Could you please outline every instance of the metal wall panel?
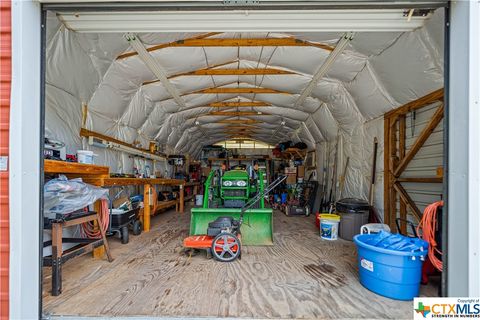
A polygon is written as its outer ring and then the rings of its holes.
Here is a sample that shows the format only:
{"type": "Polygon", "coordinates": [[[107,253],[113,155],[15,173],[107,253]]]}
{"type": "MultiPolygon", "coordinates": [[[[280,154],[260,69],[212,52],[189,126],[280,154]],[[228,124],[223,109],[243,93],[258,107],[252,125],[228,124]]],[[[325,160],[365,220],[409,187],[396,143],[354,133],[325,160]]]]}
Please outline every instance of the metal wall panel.
{"type": "Polygon", "coordinates": [[[0,1],[0,157],[2,157],[3,161],[7,160],[6,167],[0,166],[0,319],[8,319],[9,315],[9,222],[9,172],[8,167],[9,145],[10,97],[11,81],[11,4],[10,0],[4,1],[0,1]]]}
{"type": "MultiPolygon", "coordinates": [[[[443,122],[442,120],[406,168],[401,177],[437,177],[437,168],[443,167],[443,151],[444,147],[443,138],[443,122]]],[[[401,183],[422,212],[427,205],[442,199],[443,187],[442,183],[401,183]]],[[[435,103],[416,111],[415,120],[412,112],[406,115],[406,150],[408,151],[429,122],[438,107],[440,103],[435,103]]]]}

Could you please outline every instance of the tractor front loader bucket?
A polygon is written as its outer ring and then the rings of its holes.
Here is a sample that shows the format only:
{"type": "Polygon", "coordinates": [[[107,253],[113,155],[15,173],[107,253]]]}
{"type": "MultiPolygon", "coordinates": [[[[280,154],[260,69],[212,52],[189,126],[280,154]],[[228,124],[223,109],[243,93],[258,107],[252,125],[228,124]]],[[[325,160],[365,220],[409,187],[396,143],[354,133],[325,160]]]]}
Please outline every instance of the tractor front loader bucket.
{"type": "MultiPolygon", "coordinates": [[[[242,245],[253,245],[258,246],[273,245],[273,213],[271,208],[267,208],[263,209],[250,209],[245,211],[243,221],[241,228],[241,237],[242,245]]],[[[241,209],[233,208],[191,208],[190,235],[194,235],[205,234],[208,227],[208,223],[213,221],[217,218],[223,216],[230,216],[235,219],[239,219],[241,209]]]]}

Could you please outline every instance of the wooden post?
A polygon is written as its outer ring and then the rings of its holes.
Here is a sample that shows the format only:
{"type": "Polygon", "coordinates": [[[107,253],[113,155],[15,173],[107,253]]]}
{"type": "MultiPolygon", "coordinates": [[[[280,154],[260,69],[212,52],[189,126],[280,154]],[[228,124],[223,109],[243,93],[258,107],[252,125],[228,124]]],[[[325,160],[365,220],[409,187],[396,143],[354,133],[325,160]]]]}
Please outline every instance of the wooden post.
{"type": "Polygon", "coordinates": [[[143,228],[144,232],[149,232],[150,228],[150,201],[151,185],[149,184],[145,184],[144,187],[144,211],[143,224],[143,228]]]}
{"type": "Polygon", "coordinates": [[[180,212],[183,213],[184,213],[184,185],[182,184],[179,186],[180,190],[180,205],[179,203],[180,208],[180,212]]]}
{"type": "MultiPolygon", "coordinates": [[[[395,119],[390,121],[390,187],[395,183],[393,173],[398,163],[397,150],[397,127],[398,121],[395,119]]],[[[395,188],[390,188],[391,195],[390,198],[390,216],[391,214],[390,223],[390,227],[393,231],[395,226],[395,221],[397,217],[397,193],[395,188]]]]}
{"type": "MultiPolygon", "coordinates": [[[[384,115],[384,223],[389,225],[393,230],[395,227],[395,220],[397,213],[397,203],[400,202],[399,210],[401,219],[406,219],[408,212],[411,212],[417,219],[421,219],[421,212],[402,185],[401,182],[429,183],[441,183],[442,179],[435,177],[400,177],[405,169],[443,118],[444,114],[444,108],[441,104],[430,121],[422,131],[419,136],[407,152],[406,147],[406,115],[410,112],[424,107],[443,99],[443,89],[438,90],[389,112],[384,115]]],[[[400,229],[402,232],[406,232],[406,224],[401,222],[400,229]]]]}
{"type": "MultiPolygon", "coordinates": [[[[94,258],[98,259],[102,259],[103,258],[105,253],[105,249],[104,245],[103,245],[94,249],[92,253],[94,258]]],[[[98,216],[101,210],[102,206],[102,205],[100,200],[97,200],[94,205],[94,209],[97,213],[98,216]]],[[[101,228],[100,227],[97,222],[97,220],[95,220],[94,223],[95,229],[101,228]]]]}
{"type": "Polygon", "coordinates": [[[384,223],[390,226],[391,225],[390,212],[390,194],[391,196],[390,189],[390,120],[387,116],[384,119],[384,223]]]}
{"type": "MultiPolygon", "coordinates": [[[[401,161],[405,157],[406,147],[406,116],[402,114],[399,118],[399,160],[401,161]]],[[[407,219],[407,206],[402,197],[400,197],[400,217],[402,220],[400,226],[400,230],[402,234],[406,234],[406,223],[407,222],[403,221],[407,219]]]]}

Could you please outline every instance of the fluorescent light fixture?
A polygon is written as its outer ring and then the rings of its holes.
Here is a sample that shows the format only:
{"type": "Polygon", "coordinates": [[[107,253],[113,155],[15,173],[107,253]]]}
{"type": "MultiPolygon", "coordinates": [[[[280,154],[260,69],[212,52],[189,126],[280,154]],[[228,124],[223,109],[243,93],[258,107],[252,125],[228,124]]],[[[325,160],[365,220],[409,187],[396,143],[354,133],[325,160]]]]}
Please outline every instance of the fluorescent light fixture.
{"type": "Polygon", "coordinates": [[[78,32],[172,32],[346,32],[350,31],[365,32],[401,32],[410,31],[423,26],[426,19],[430,18],[431,14],[424,16],[412,16],[410,22],[404,15],[404,9],[341,9],[337,10],[239,10],[193,11],[121,11],[102,12],[62,11],[57,14],[68,29],[78,32]]]}
{"type": "Polygon", "coordinates": [[[123,145],[105,141],[99,142],[95,139],[91,135],[88,139],[89,146],[90,145],[100,148],[106,148],[139,156],[152,160],[159,161],[163,161],[167,160],[163,157],[151,154],[151,153],[141,151],[137,149],[128,147],[123,145]]]}
{"type": "Polygon", "coordinates": [[[305,123],[305,122],[302,121],[302,125],[304,128],[304,129],[308,136],[310,141],[314,144],[316,144],[315,138],[313,136],[305,123]]]}
{"type": "Polygon", "coordinates": [[[136,34],[128,33],[124,35],[125,38],[154,75],[158,78],[169,93],[178,105],[186,109],[186,105],[184,101],[180,96],[179,92],[170,82],[167,77],[168,76],[165,70],[160,64],[146,49],[144,45],[140,40],[136,34]]]}
{"type": "Polygon", "coordinates": [[[306,88],[304,88],[299,98],[295,101],[294,107],[297,108],[301,106],[304,102],[306,98],[310,96],[313,90],[316,86],[319,80],[325,76],[325,75],[330,69],[333,64],[343,51],[348,44],[353,38],[354,34],[353,32],[349,32],[344,34],[337,44],[332,52],[331,51],[324,63],[318,69],[309,83],[306,88]]]}

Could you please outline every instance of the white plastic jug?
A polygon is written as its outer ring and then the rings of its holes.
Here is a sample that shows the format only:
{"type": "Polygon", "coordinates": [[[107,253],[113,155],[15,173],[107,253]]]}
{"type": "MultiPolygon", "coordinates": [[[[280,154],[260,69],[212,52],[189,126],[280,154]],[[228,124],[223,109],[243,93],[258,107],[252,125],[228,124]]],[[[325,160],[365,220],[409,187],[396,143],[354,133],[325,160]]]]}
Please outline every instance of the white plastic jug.
{"type": "Polygon", "coordinates": [[[94,164],[94,159],[93,159],[95,155],[93,152],[94,151],[84,150],[77,150],[77,155],[78,163],[89,164],[94,164]]]}

